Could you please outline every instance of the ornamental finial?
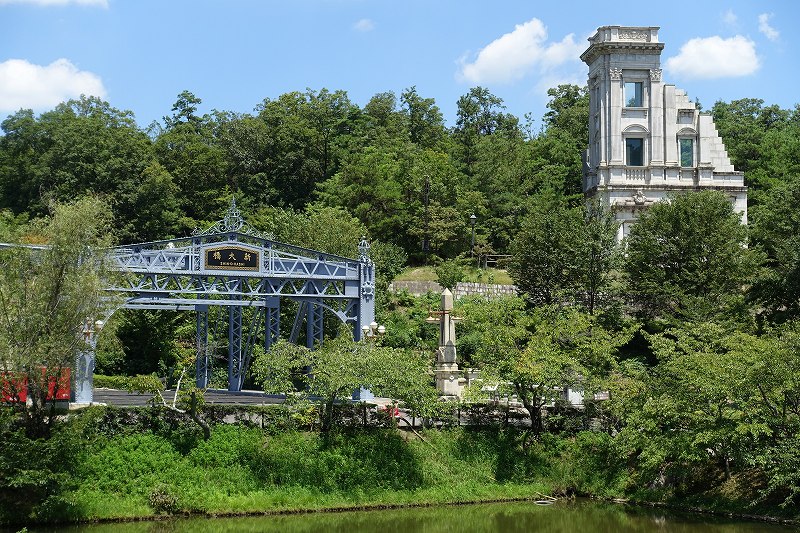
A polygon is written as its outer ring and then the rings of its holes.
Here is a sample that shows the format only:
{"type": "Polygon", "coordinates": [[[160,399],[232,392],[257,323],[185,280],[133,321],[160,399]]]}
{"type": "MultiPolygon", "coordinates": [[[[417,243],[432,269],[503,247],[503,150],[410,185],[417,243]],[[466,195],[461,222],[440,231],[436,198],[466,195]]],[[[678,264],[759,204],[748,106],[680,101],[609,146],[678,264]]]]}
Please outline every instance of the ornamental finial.
{"type": "Polygon", "coordinates": [[[226,213],[223,220],[223,226],[226,231],[237,231],[242,228],[244,222],[239,211],[236,206],[235,197],[232,197],[231,204],[226,213]]]}
{"type": "Polygon", "coordinates": [[[359,258],[360,262],[370,262],[369,252],[370,250],[370,244],[366,241],[366,236],[362,236],[362,238],[358,246],[359,258]]]}

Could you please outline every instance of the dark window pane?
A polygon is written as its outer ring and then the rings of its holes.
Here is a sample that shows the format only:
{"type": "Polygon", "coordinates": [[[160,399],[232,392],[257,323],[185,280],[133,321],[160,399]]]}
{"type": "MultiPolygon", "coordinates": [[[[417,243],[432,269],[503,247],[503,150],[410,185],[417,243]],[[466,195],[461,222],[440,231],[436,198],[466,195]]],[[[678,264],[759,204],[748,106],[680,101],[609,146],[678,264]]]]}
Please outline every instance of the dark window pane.
{"type": "Polygon", "coordinates": [[[644,166],[643,149],[643,139],[639,138],[626,138],[626,164],[629,166],[644,166]]]}
{"type": "Polygon", "coordinates": [[[693,161],[693,139],[681,138],[683,139],[679,139],[680,155],[680,163],[682,167],[690,167],[694,166],[693,161]]]}

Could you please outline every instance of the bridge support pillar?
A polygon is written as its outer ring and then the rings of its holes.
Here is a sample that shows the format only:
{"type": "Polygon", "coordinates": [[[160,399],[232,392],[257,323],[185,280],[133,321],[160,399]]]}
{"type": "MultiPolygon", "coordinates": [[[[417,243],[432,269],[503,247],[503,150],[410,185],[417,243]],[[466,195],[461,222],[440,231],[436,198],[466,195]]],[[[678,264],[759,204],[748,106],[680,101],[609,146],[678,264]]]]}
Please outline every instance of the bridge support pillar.
{"type": "Polygon", "coordinates": [[[203,389],[207,388],[210,380],[210,372],[208,342],[208,306],[196,306],[196,346],[197,350],[196,371],[196,383],[197,387],[203,389]]]}
{"type": "Polygon", "coordinates": [[[267,302],[267,306],[265,310],[265,326],[264,345],[265,351],[269,351],[272,345],[278,342],[280,335],[280,306],[278,297],[274,297],[267,302]]]}
{"type": "Polygon", "coordinates": [[[323,341],[323,332],[324,318],[323,311],[324,309],[319,300],[310,300],[307,305],[306,328],[306,343],[308,348],[313,349],[323,341]]]}
{"type": "Polygon", "coordinates": [[[73,402],[81,404],[89,404],[93,403],[93,376],[95,364],[95,351],[93,346],[92,348],[79,353],[76,360],[74,377],[73,402]]]}
{"type": "Polygon", "coordinates": [[[243,379],[244,365],[242,346],[242,308],[239,306],[229,306],[229,321],[228,371],[228,391],[240,391],[243,379]]]}

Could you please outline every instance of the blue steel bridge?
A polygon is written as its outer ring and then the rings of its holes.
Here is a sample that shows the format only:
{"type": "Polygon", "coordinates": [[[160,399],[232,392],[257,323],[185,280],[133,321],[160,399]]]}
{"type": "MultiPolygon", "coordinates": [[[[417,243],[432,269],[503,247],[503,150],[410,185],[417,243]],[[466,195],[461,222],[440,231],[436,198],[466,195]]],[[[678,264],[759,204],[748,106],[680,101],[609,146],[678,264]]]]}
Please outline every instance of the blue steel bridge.
{"type": "MultiPolygon", "coordinates": [[[[202,231],[197,230],[189,237],[121,246],[111,249],[112,267],[119,274],[108,290],[121,296],[123,309],[193,311],[196,318],[196,379],[198,387],[205,388],[209,383],[216,338],[227,335],[228,391],[242,390],[254,347],[261,345],[266,351],[277,341],[283,329],[291,343],[303,340],[310,349],[324,338],[324,316],[331,315],[351,326],[356,340],[360,338],[363,327],[374,322],[375,268],[369,256],[369,244],[363,238],[358,247],[359,259],[352,259],[278,242],[251,227],[243,218],[233,202],[222,220],[202,231]],[[295,302],[291,307],[296,310],[291,327],[281,328],[281,304],[295,302]]],[[[92,402],[92,374],[94,366],[94,345],[78,359],[75,375],[75,402],[92,402]]]]}

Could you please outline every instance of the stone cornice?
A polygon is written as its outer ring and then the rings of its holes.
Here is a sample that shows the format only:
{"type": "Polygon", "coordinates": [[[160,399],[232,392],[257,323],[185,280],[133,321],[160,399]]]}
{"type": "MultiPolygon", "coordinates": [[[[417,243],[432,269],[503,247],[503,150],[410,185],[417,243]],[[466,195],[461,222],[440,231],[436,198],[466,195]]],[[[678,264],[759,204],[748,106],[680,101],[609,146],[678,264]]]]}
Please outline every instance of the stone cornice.
{"type": "Polygon", "coordinates": [[[665,44],[661,42],[616,41],[606,41],[598,43],[592,43],[589,47],[579,58],[586,64],[591,64],[595,59],[601,55],[627,51],[636,51],[654,55],[659,55],[664,48],[665,44]]]}
{"type": "Polygon", "coordinates": [[[695,190],[699,191],[704,190],[717,190],[725,192],[746,192],[749,188],[745,186],[729,186],[718,184],[707,185],[681,184],[667,184],[659,183],[658,185],[630,184],[598,185],[591,188],[590,191],[629,191],[634,193],[641,189],[645,193],[656,191],[676,191],[695,190]]]}

